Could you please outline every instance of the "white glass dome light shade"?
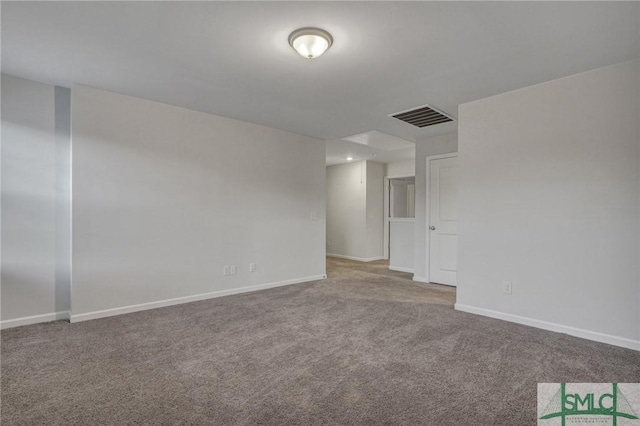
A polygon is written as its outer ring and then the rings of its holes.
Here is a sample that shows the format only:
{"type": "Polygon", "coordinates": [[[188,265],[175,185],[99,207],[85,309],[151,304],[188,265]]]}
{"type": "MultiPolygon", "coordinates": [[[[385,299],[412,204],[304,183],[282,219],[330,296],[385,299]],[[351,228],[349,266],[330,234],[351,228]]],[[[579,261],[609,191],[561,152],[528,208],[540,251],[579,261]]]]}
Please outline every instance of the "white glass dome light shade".
{"type": "Polygon", "coordinates": [[[327,31],[317,28],[307,27],[309,28],[301,28],[291,33],[289,37],[289,44],[302,56],[309,59],[317,58],[325,52],[333,43],[333,38],[327,31]]]}
{"type": "Polygon", "coordinates": [[[316,35],[301,35],[296,38],[293,42],[293,48],[302,56],[310,59],[315,58],[321,55],[326,51],[329,46],[328,42],[326,39],[316,35]]]}

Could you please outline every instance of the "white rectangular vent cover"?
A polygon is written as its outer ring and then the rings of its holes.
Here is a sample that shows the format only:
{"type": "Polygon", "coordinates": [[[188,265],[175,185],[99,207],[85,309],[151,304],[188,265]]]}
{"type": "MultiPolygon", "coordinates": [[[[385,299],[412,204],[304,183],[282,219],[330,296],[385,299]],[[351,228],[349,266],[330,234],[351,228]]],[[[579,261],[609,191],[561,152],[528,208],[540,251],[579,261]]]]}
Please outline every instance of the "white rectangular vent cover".
{"type": "Polygon", "coordinates": [[[413,109],[392,114],[389,116],[421,128],[447,122],[453,121],[453,118],[438,110],[428,105],[424,105],[413,109]]]}

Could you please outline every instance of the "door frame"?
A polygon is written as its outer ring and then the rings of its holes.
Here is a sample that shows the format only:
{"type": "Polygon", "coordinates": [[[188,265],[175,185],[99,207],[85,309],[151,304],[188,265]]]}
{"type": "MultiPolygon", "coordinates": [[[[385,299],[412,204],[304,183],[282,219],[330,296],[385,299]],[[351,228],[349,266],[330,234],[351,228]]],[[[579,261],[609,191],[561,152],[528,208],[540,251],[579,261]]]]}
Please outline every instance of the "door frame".
{"type": "Polygon", "coordinates": [[[425,170],[426,180],[425,215],[425,274],[426,282],[430,282],[430,250],[431,236],[429,227],[431,219],[430,204],[430,199],[431,195],[430,186],[431,181],[430,177],[431,171],[431,160],[437,160],[458,157],[458,152],[453,152],[451,153],[434,155],[426,157],[426,168],[425,170]]]}
{"type": "MultiPolygon", "coordinates": [[[[411,175],[402,175],[384,176],[384,188],[383,201],[384,205],[383,212],[384,217],[383,232],[383,258],[389,261],[389,246],[390,234],[389,236],[390,228],[389,224],[390,206],[390,180],[397,179],[402,179],[411,177],[415,178],[415,174],[411,175]]],[[[414,205],[415,208],[415,202],[414,205]]]]}

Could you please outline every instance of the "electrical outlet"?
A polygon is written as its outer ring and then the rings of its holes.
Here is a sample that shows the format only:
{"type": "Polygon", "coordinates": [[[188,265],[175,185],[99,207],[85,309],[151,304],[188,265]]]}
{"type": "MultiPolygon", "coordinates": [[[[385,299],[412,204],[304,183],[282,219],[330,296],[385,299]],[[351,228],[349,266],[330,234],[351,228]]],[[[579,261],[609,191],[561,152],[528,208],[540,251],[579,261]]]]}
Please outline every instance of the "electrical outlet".
{"type": "Polygon", "coordinates": [[[230,274],[232,275],[236,275],[237,271],[236,265],[231,265],[230,268],[230,274]]]}
{"type": "Polygon", "coordinates": [[[318,219],[317,212],[313,211],[310,215],[310,219],[314,221],[318,219]]]}
{"type": "Polygon", "coordinates": [[[506,294],[512,294],[512,282],[508,281],[503,281],[503,293],[506,294]]]}
{"type": "Polygon", "coordinates": [[[223,269],[223,275],[225,276],[229,276],[230,274],[230,267],[229,265],[225,265],[223,269]]]}
{"type": "Polygon", "coordinates": [[[254,263],[250,263],[249,266],[249,271],[251,272],[255,272],[256,270],[256,264],[254,263]]]}

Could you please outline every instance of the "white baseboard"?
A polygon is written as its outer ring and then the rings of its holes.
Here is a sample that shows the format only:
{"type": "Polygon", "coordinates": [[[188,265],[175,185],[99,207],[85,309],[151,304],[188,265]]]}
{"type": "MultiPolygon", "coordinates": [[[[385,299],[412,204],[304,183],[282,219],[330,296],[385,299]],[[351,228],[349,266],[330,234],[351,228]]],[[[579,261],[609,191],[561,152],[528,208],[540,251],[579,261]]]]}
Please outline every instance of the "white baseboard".
{"type": "Polygon", "coordinates": [[[590,340],[640,351],[640,341],[578,328],[520,316],[466,305],[455,303],[455,309],[460,311],[489,317],[520,324],[555,332],[564,333],[573,336],[590,340]]]}
{"type": "Polygon", "coordinates": [[[0,329],[6,329],[15,327],[59,320],[66,320],[70,318],[70,311],[60,311],[51,313],[11,319],[0,321],[0,329]]]}
{"type": "Polygon", "coordinates": [[[409,273],[414,273],[414,269],[412,268],[406,268],[404,267],[392,266],[391,265],[387,268],[390,270],[409,273]]]}
{"type": "Polygon", "coordinates": [[[108,309],[97,311],[71,315],[70,320],[71,323],[101,318],[123,314],[164,307],[197,301],[260,290],[277,287],[301,283],[324,279],[328,276],[324,275],[319,275],[257,285],[218,291],[207,293],[181,297],[151,302],[108,309]]]}
{"type": "Polygon", "coordinates": [[[344,259],[357,261],[364,262],[368,262],[386,259],[382,256],[376,257],[365,258],[350,256],[336,254],[326,253],[326,257],[331,257],[344,259]]]}

